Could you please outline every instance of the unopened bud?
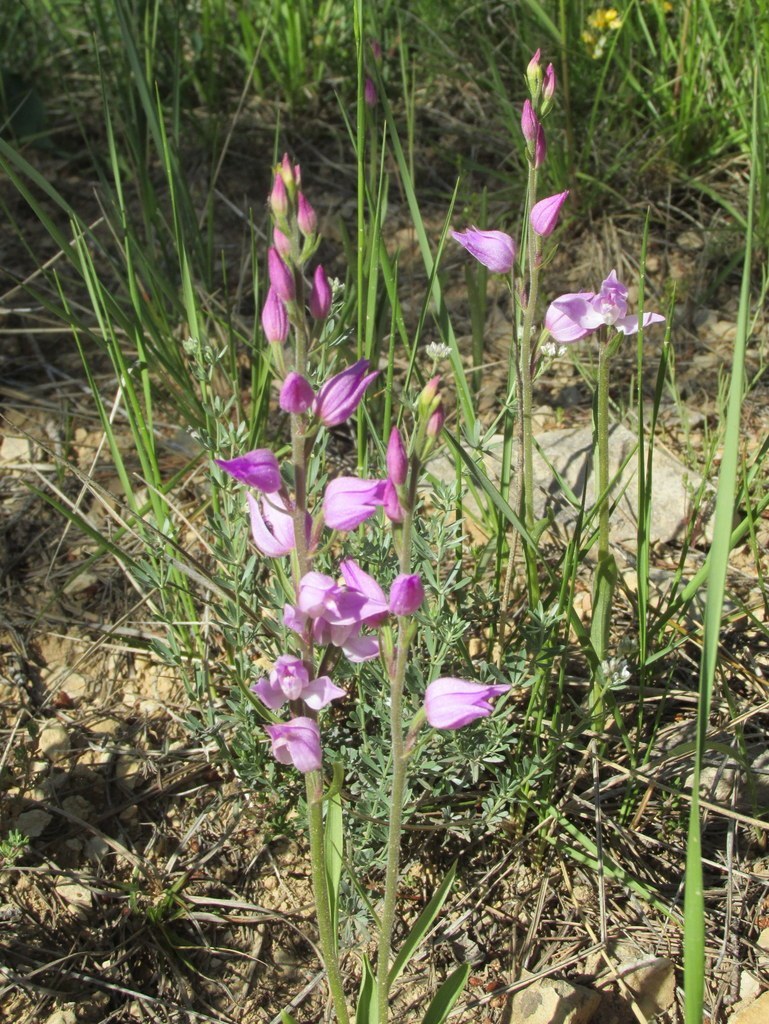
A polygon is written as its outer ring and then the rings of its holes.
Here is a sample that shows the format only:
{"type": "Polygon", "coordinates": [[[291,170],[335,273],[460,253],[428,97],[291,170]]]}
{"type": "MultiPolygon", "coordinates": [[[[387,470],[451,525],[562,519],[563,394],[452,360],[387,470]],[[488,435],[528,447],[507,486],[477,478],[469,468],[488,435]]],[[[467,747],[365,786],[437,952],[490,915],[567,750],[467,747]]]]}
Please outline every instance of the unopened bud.
{"type": "Polygon", "coordinates": [[[397,487],[405,484],[408,472],[408,456],[400,433],[397,427],[392,427],[386,454],[386,462],[389,480],[397,487]]]}
{"type": "Polygon", "coordinates": [[[445,414],[441,403],[432,413],[428,421],[426,432],[429,438],[436,439],[440,434],[443,428],[445,420],[445,414]]]}
{"type": "Polygon", "coordinates": [[[268,292],[261,316],[261,321],[265,336],[270,343],[283,344],[287,340],[289,329],[289,322],[285,306],[272,287],[268,291],[268,292]]]}
{"type": "Polygon", "coordinates": [[[315,269],[313,280],[308,299],[308,305],[311,315],[318,320],[323,320],[327,317],[331,307],[332,297],[331,287],[323,267],[319,264],[315,269]]]}
{"type": "Polygon", "coordinates": [[[291,241],[285,233],[276,227],[273,230],[273,239],[274,247],[282,258],[286,260],[290,257],[292,249],[291,241]]]}
{"type": "Polygon", "coordinates": [[[535,108],[537,108],[542,89],[543,75],[540,65],[540,61],[541,51],[538,49],[532,57],[527,67],[526,76],[532,102],[535,108]]]}
{"type": "Polygon", "coordinates": [[[370,77],[366,77],[364,85],[364,101],[367,106],[371,108],[375,107],[377,105],[378,99],[377,91],[374,82],[370,77]]]}
{"type": "Polygon", "coordinates": [[[543,106],[543,113],[547,111],[552,104],[556,88],[556,76],[553,64],[549,62],[544,74],[542,90],[543,106]]]}
{"type": "Polygon", "coordinates": [[[417,400],[417,410],[420,417],[430,417],[440,403],[440,399],[438,392],[440,381],[440,375],[436,375],[427,382],[417,400]]]}
{"type": "Polygon", "coordinates": [[[283,260],[275,247],[271,247],[268,252],[268,270],[271,287],[282,301],[286,303],[293,302],[295,295],[295,283],[293,273],[283,260]]]}
{"type": "Polygon", "coordinates": [[[313,208],[302,192],[299,191],[297,205],[297,225],[304,236],[311,236],[315,234],[317,229],[317,217],[313,208]]]}
{"type": "Polygon", "coordinates": [[[282,386],[279,398],[280,408],[285,412],[297,415],[306,412],[311,406],[314,400],[314,392],[308,381],[296,372],[291,372],[287,376],[282,386]]]}
{"type": "Polygon", "coordinates": [[[269,200],[270,207],[274,217],[278,220],[284,220],[288,211],[288,196],[285,183],[281,174],[276,172],[272,189],[269,200]]]}
{"type": "Polygon", "coordinates": [[[524,102],[522,111],[521,122],[521,130],[524,138],[530,151],[532,151],[537,137],[537,133],[540,126],[538,118],[534,111],[531,101],[527,98],[524,102]]]}

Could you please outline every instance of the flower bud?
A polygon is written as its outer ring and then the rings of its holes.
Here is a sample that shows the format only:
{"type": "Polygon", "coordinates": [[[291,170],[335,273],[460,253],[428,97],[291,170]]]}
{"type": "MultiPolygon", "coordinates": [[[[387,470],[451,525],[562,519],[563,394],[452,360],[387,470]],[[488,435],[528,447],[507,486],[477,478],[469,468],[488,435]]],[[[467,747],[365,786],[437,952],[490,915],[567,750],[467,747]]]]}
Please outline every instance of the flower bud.
{"type": "Polygon", "coordinates": [[[532,229],[541,237],[550,236],[557,224],[561,207],[569,195],[569,190],[546,198],[536,203],[530,213],[530,221],[532,229]]]}
{"type": "Polygon", "coordinates": [[[268,270],[271,287],[279,298],[285,303],[293,302],[295,297],[295,283],[293,273],[281,258],[276,248],[272,246],[268,252],[268,270]]]}
{"type": "Polygon", "coordinates": [[[452,237],[475,258],[494,273],[509,274],[515,262],[516,248],[515,243],[511,236],[501,231],[489,230],[482,230],[472,227],[463,232],[451,231],[452,237]]]}
{"type": "Polygon", "coordinates": [[[428,437],[434,439],[439,436],[443,427],[445,420],[445,415],[442,404],[439,404],[430,417],[427,424],[426,433],[428,437]]]}
{"type": "Polygon", "coordinates": [[[364,360],[359,361],[327,380],[321,387],[313,403],[313,412],[323,425],[327,427],[339,425],[349,418],[355,411],[360,403],[367,387],[378,375],[378,370],[368,374],[369,361],[364,360]]]}
{"type": "Polygon", "coordinates": [[[281,388],[279,399],[279,406],[285,412],[297,415],[307,412],[314,400],[314,393],[311,385],[306,379],[296,372],[289,372],[281,388]]]}
{"type": "Polygon", "coordinates": [[[370,44],[371,50],[374,58],[377,62],[381,61],[382,57],[382,47],[380,42],[375,39],[371,39],[370,44]]]}
{"type": "Polygon", "coordinates": [[[522,133],[529,149],[532,150],[537,138],[537,133],[539,126],[539,121],[534,111],[531,101],[527,98],[524,102],[522,111],[521,124],[522,133]]]}
{"type": "Polygon", "coordinates": [[[535,169],[539,168],[545,161],[547,151],[546,138],[542,125],[538,124],[536,139],[534,147],[533,161],[533,165],[535,169]]]}
{"type": "Polygon", "coordinates": [[[292,247],[291,241],[287,235],[277,227],[273,228],[273,240],[274,246],[278,253],[284,261],[290,258],[292,247]]]}
{"type": "Polygon", "coordinates": [[[540,65],[541,50],[537,49],[530,61],[527,67],[526,76],[530,95],[533,103],[536,109],[542,88],[543,75],[540,65]]]}
{"type": "Polygon", "coordinates": [[[270,195],[269,204],[274,217],[279,220],[283,220],[286,216],[288,211],[288,196],[285,183],[282,176],[276,172],[274,179],[273,187],[270,195]]]}
{"type": "Polygon", "coordinates": [[[392,614],[398,616],[405,616],[414,614],[421,605],[424,599],[424,590],[419,574],[401,574],[394,580],[390,590],[389,609],[392,614]]]}
{"type": "Polygon", "coordinates": [[[549,63],[544,74],[542,91],[543,105],[542,113],[546,113],[551,108],[556,88],[556,74],[552,63],[549,63]]]}
{"type": "Polygon", "coordinates": [[[386,454],[386,462],[389,480],[397,487],[406,484],[408,469],[408,456],[400,433],[397,427],[392,427],[386,454]]]}
{"type": "Polygon", "coordinates": [[[317,217],[313,208],[302,192],[299,192],[297,204],[297,225],[304,236],[311,236],[315,234],[317,229],[317,217]]]}
{"type": "Polygon", "coordinates": [[[373,80],[367,76],[364,85],[364,102],[368,107],[373,108],[377,105],[378,99],[377,91],[373,80]]]}
{"type": "Polygon", "coordinates": [[[429,418],[441,402],[438,392],[440,381],[440,375],[436,375],[425,385],[417,400],[417,412],[420,418],[425,417],[429,418]]]}
{"type": "Polygon", "coordinates": [[[323,320],[327,317],[331,307],[332,297],[331,287],[323,267],[319,264],[316,268],[313,277],[313,283],[308,298],[308,305],[311,315],[318,320],[323,320]]]}
{"type": "Polygon", "coordinates": [[[283,344],[287,340],[289,329],[289,322],[285,306],[272,287],[268,291],[268,292],[261,316],[262,327],[266,338],[271,343],[283,344]]]}

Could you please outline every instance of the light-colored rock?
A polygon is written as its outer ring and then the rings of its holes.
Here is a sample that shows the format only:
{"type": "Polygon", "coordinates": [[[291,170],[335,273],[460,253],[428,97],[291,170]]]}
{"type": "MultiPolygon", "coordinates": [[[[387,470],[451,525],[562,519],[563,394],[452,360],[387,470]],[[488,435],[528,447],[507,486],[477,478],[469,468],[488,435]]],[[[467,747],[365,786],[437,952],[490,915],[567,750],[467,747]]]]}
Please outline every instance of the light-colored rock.
{"type": "Polygon", "coordinates": [[[62,802],[62,809],[66,812],[85,822],[91,822],[95,820],[96,812],[93,804],[82,796],[78,795],[73,795],[65,798],[62,802]]]}
{"type": "Polygon", "coordinates": [[[133,790],[142,783],[143,779],[142,771],[143,763],[141,759],[131,754],[123,754],[118,757],[115,771],[116,779],[128,788],[133,790]]]}
{"type": "Polygon", "coordinates": [[[573,985],[563,980],[544,979],[513,995],[511,1002],[510,1024],[589,1024],[601,1003],[601,995],[596,991],[580,986],[573,985]]]}
{"type": "Polygon", "coordinates": [[[757,966],[764,969],[769,968],[769,928],[765,928],[760,933],[756,944],[759,949],[763,951],[757,955],[757,966]]]}
{"type": "Polygon", "coordinates": [[[762,994],[759,998],[747,1006],[740,1009],[729,1018],[729,1024],[766,1024],[769,1019],[769,991],[762,994]]]}
{"type": "Polygon", "coordinates": [[[39,837],[52,821],[52,815],[40,809],[31,809],[18,815],[16,822],[16,828],[25,835],[32,839],[39,837]]]}
{"type": "Polygon", "coordinates": [[[76,1024],[77,1020],[76,1014],[74,1008],[62,1008],[54,1011],[47,1019],[45,1024],[76,1024]]]}
{"type": "Polygon", "coordinates": [[[625,983],[632,992],[639,1007],[647,1018],[652,1018],[671,1009],[675,1002],[675,967],[673,961],[664,957],[656,957],[633,964],[620,965],[618,972],[625,983]]]}
{"type": "MultiPolygon", "coordinates": [[[[550,512],[567,528],[576,521],[577,512],[567,499],[559,481],[560,477],[579,502],[585,494],[586,507],[589,511],[594,501],[593,432],[591,427],[547,431],[536,435],[536,442],[541,450],[534,453],[534,497],[535,515],[540,519],[550,512]]],[[[655,441],[650,536],[650,543],[667,543],[680,539],[694,511],[693,497],[701,483],[701,478],[663,448],[659,441],[655,441]]],[[[618,423],[610,429],[609,473],[613,479],[624,465],[613,491],[613,497],[618,499],[611,521],[612,541],[633,553],[637,547],[637,519],[638,495],[636,449],[637,435],[618,423]]],[[[482,458],[488,478],[496,484],[500,479],[502,439],[498,434],[489,440],[482,458]]],[[[429,471],[438,481],[453,482],[456,477],[453,459],[442,453],[429,463],[429,471]]],[[[470,514],[478,514],[477,506],[470,496],[464,503],[470,514]]],[[[707,521],[703,529],[706,539],[712,539],[712,527],[707,521]]],[[[695,511],[702,514],[703,506],[695,511]]]]}
{"type": "Polygon", "coordinates": [[[79,883],[71,881],[65,881],[60,883],[56,887],[56,891],[68,911],[76,916],[83,916],[85,911],[91,908],[92,904],[92,895],[90,890],[79,883]]]}
{"type": "Polygon", "coordinates": [[[52,761],[58,761],[66,757],[70,750],[70,740],[68,730],[58,722],[50,722],[43,727],[38,738],[38,750],[41,755],[52,761]]]}
{"type": "Polygon", "coordinates": [[[747,971],[742,971],[740,975],[740,980],[739,993],[741,1002],[746,1005],[754,1001],[760,992],[760,983],[754,975],[747,971]]]}

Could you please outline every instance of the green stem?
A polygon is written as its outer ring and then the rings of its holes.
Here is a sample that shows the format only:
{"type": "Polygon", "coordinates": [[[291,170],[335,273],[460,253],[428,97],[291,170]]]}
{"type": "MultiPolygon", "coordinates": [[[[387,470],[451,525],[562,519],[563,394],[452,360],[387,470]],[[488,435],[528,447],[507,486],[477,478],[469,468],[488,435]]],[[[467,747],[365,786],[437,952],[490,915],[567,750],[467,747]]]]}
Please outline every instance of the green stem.
{"type": "MultiPolygon", "coordinates": [[[[380,920],[376,981],[378,1015],[376,1024],[387,1024],[389,1011],[388,1004],[390,986],[389,979],[392,935],[395,920],[399,874],[403,808],[409,752],[406,748],[403,725],[403,691],[411,637],[414,633],[410,628],[411,620],[407,617],[398,617],[398,643],[390,694],[390,724],[393,767],[391,786],[384,899],[380,920]]],[[[407,502],[400,540],[400,573],[409,573],[417,479],[419,471],[419,459],[412,459],[407,502]]]]}
{"type": "Polygon", "coordinates": [[[323,779],[320,771],[307,772],[305,777],[307,798],[312,878],[320,945],[331,995],[338,1024],[349,1024],[349,1018],[337,953],[337,941],[331,916],[324,850],[324,832],[322,795],[323,779]]]}
{"type": "Polygon", "coordinates": [[[609,554],[609,447],[608,424],[609,389],[609,346],[602,338],[600,344],[598,371],[596,423],[597,445],[597,498],[600,502],[598,514],[599,518],[598,555],[599,563],[607,558],[609,554]]]}

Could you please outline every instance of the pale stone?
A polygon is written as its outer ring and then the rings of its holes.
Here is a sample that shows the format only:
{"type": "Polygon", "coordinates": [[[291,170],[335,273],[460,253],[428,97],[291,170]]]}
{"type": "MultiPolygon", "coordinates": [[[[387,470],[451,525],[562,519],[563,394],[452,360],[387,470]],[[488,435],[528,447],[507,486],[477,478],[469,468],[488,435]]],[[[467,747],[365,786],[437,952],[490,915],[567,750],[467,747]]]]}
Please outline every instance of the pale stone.
{"type": "Polygon", "coordinates": [[[129,754],[119,755],[117,762],[115,774],[117,780],[130,789],[134,789],[143,782],[142,769],[143,763],[141,759],[135,756],[129,754]]]}
{"type": "Polygon", "coordinates": [[[91,907],[92,903],[92,895],[89,889],[77,882],[66,881],[58,884],[55,890],[64,903],[67,909],[76,916],[83,916],[83,912],[91,907]]]}
{"type": "MultiPolygon", "coordinates": [[[[547,431],[536,435],[536,441],[541,451],[534,451],[534,512],[538,519],[552,512],[556,520],[568,529],[576,520],[577,512],[567,500],[558,478],[562,479],[579,503],[584,493],[587,510],[593,506],[595,492],[593,464],[594,458],[593,432],[591,427],[547,431]]],[[[650,543],[670,543],[681,538],[693,514],[702,515],[706,501],[695,511],[692,500],[702,482],[701,477],[665,450],[657,438],[654,448],[650,543]]],[[[638,497],[636,435],[621,424],[615,424],[609,432],[609,472],[612,479],[618,474],[621,466],[626,463],[611,495],[618,501],[611,520],[612,541],[633,553],[637,548],[637,519],[638,497]]],[[[482,459],[488,479],[496,486],[500,477],[502,446],[502,436],[496,435],[488,441],[482,459]]],[[[457,478],[453,459],[442,454],[428,464],[429,473],[439,481],[452,482],[457,478]]],[[[465,507],[471,515],[477,515],[478,507],[471,495],[465,498],[465,507]]],[[[712,526],[705,515],[704,538],[712,540],[712,526]]]]}
{"type": "Polygon", "coordinates": [[[760,983],[756,977],[747,971],[742,971],[740,977],[740,985],[739,990],[740,1000],[746,1004],[754,1001],[759,994],[761,989],[760,983]]]}
{"type": "Polygon", "coordinates": [[[94,820],[96,813],[94,806],[91,802],[79,795],[73,795],[65,798],[62,802],[62,809],[66,812],[86,822],[90,822],[94,820]]]}
{"type": "Polygon", "coordinates": [[[33,809],[22,813],[17,817],[16,824],[16,828],[31,839],[39,837],[52,821],[52,815],[40,809],[33,809]]]}
{"type": "Polygon", "coordinates": [[[510,1024],[551,1024],[556,1021],[560,1024],[589,1024],[601,1003],[601,995],[596,991],[580,986],[573,985],[563,980],[544,979],[515,994],[511,1001],[510,1024]]]}
{"type": "Polygon", "coordinates": [[[633,993],[638,1005],[645,1016],[651,1018],[672,1008],[675,1002],[675,967],[673,961],[662,956],[640,962],[636,965],[621,965],[618,972],[633,993]]]}
{"type": "Polygon", "coordinates": [[[45,1024],[77,1024],[77,1017],[74,1009],[70,1008],[57,1009],[57,1010],[47,1018],[45,1024]]]}
{"type": "Polygon", "coordinates": [[[769,1019],[769,991],[767,991],[748,1006],[741,1009],[729,1018],[729,1024],[765,1024],[769,1019]]]}
{"type": "Polygon", "coordinates": [[[70,748],[70,739],[67,729],[59,723],[53,722],[46,725],[41,731],[38,738],[38,751],[45,757],[53,761],[60,760],[68,755],[70,748]]]}

